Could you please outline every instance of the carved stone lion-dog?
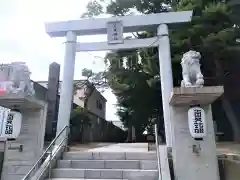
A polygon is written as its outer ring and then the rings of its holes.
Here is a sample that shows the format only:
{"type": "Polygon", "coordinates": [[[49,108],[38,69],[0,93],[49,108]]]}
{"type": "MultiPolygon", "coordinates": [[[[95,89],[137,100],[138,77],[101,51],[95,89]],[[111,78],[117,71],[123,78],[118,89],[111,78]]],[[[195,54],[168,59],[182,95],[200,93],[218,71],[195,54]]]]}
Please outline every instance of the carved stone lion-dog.
{"type": "Polygon", "coordinates": [[[191,50],[183,54],[181,61],[182,71],[182,75],[183,79],[181,83],[181,87],[203,87],[204,83],[204,81],[202,73],[200,68],[200,64],[201,54],[198,52],[191,50]]]}

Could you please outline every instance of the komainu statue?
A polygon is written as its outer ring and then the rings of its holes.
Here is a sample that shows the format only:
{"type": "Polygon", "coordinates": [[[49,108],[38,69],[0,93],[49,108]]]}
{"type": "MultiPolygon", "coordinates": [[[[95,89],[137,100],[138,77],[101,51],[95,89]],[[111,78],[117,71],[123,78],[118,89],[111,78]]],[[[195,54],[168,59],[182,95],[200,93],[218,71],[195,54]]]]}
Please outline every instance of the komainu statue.
{"type": "Polygon", "coordinates": [[[31,74],[27,66],[24,62],[13,62],[13,63],[1,65],[0,70],[0,87],[6,91],[6,93],[10,94],[14,94],[23,93],[27,95],[31,96],[35,95],[35,93],[32,82],[31,83],[30,74],[31,74]]]}
{"type": "Polygon", "coordinates": [[[203,87],[204,83],[204,81],[203,76],[201,72],[200,65],[201,54],[198,52],[190,50],[184,54],[181,60],[182,71],[182,75],[183,79],[181,83],[181,87],[203,87]]]}
{"type": "Polygon", "coordinates": [[[24,62],[14,62],[10,64],[12,69],[11,78],[12,83],[13,81],[12,91],[13,89],[12,93],[24,92],[24,93],[28,95],[33,96],[35,93],[33,86],[33,84],[31,81],[30,76],[31,72],[30,72],[28,67],[27,66],[24,62]]]}

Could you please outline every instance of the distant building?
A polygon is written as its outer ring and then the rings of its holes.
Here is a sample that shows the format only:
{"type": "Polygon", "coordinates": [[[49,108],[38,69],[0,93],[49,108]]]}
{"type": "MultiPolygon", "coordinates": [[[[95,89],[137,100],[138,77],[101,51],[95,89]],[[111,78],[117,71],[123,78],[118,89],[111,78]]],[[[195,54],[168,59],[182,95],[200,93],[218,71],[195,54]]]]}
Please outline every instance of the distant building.
{"type": "MultiPolygon", "coordinates": [[[[84,132],[81,139],[82,139],[81,142],[113,142],[117,141],[121,142],[125,139],[124,133],[125,135],[124,131],[113,123],[106,120],[98,115],[96,114],[100,114],[101,116],[105,116],[106,104],[106,100],[101,96],[101,93],[97,91],[94,91],[91,97],[90,97],[88,109],[89,117],[91,120],[91,126],[85,125],[84,128],[84,132]],[[102,101],[102,105],[98,104],[101,103],[101,99],[102,101]],[[103,98],[102,100],[101,97],[103,98]]],[[[48,109],[47,121],[46,125],[45,138],[46,141],[50,141],[54,138],[56,134],[57,120],[57,116],[53,116],[56,112],[52,111],[48,109]],[[50,117],[55,117],[56,119],[52,118],[50,117]]],[[[49,99],[49,89],[48,89],[42,85],[48,86],[44,83],[44,81],[39,82],[41,83],[36,82],[32,82],[34,83],[34,87],[36,94],[35,93],[36,98],[42,100],[47,101],[50,108],[50,109],[55,106],[51,105],[53,104],[52,99],[49,99]]],[[[56,100],[56,103],[59,103],[60,96],[58,92],[56,100]]],[[[73,102],[72,107],[75,108],[80,105],[78,105],[73,102]]],[[[80,90],[75,97],[79,97],[81,91],[80,90]]],[[[76,102],[81,105],[84,104],[80,101],[76,102]],[[82,104],[79,103],[81,102],[82,104]]],[[[73,132],[72,137],[78,137],[73,132]]],[[[50,93],[51,97],[52,96],[54,95],[50,93]]]]}
{"type": "MultiPolygon", "coordinates": [[[[75,108],[79,106],[83,108],[87,108],[89,117],[91,120],[92,128],[85,131],[84,138],[87,141],[96,140],[99,138],[101,139],[101,132],[104,128],[106,123],[106,103],[107,101],[101,94],[98,90],[94,88],[94,90],[91,94],[86,104],[85,97],[87,91],[91,88],[88,88],[90,83],[86,80],[74,80],[74,87],[78,87],[77,91],[74,91],[73,97],[72,108],[75,108]],[[100,128],[100,124],[104,125],[100,128]],[[87,105],[87,107],[84,107],[84,104],[87,105]]],[[[61,86],[62,82],[59,80],[60,72],[60,66],[58,63],[54,62],[49,65],[49,75],[47,81],[39,81],[35,82],[35,87],[40,88],[37,94],[40,95],[42,91],[46,92],[45,98],[48,103],[47,117],[46,126],[45,140],[51,140],[56,135],[57,127],[58,111],[60,98],[61,86]]],[[[84,127],[87,128],[89,127],[84,127]]]]}
{"type": "MultiPolygon", "coordinates": [[[[87,107],[89,111],[95,115],[99,116],[100,118],[105,120],[106,118],[106,103],[107,101],[99,91],[95,89],[91,96],[89,98],[87,107]]],[[[78,89],[73,98],[73,103],[83,108],[84,106],[84,99],[83,101],[85,87],[83,84],[82,88],[78,89]]],[[[48,88],[48,81],[37,81],[37,83],[46,88],[48,88]]],[[[74,80],[74,83],[83,83],[87,80],[74,80]]],[[[59,93],[60,95],[61,88],[61,84],[62,82],[60,80],[59,85],[59,93]]]]}

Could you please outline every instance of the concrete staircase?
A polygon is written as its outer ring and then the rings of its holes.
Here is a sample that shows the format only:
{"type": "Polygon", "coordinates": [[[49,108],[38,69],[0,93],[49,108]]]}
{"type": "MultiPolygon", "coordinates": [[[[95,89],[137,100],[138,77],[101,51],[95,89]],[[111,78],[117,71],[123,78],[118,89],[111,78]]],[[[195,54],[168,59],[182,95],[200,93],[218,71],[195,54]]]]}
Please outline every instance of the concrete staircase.
{"type": "Polygon", "coordinates": [[[88,179],[97,180],[97,179],[106,180],[158,180],[157,161],[156,153],[152,152],[65,152],[63,156],[62,160],[59,160],[56,168],[52,170],[52,175],[51,180],[90,180],[88,179]]]}

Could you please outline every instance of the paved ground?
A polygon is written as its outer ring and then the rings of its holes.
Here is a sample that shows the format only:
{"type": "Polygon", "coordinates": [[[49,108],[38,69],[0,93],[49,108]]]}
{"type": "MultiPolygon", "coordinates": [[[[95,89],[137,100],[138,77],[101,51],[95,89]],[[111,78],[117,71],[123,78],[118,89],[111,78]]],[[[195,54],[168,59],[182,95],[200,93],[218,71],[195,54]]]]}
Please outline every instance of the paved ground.
{"type": "Polygon", "coordinates": [[[87,144],[78,144],[70,145],[70,151],[85,151],[96,148],[99,148],[113,144],[115,143],[89,143],[87,144]]]}
{"type": "Polygon", "coordinates": [[[148,144],[146,143],[122,143],[118,144],[114,143],[90,143],[88,144],[81,144],[71,145],[70,147],[70,151],[90,151],[95,152],[93,151],[102,152],[100,151],[109,152],[148,152],[148,144]]]}
{"type": "Polygon", "coordinates": [[[217,143],[217,152],[223,154],[233,154],[240,155],[240,144],[238,144],[230,142],[225,142],[223,143],[217,143]]]}
{"type": "Polygon", "coordinates": [[[93,151],[102,152],[148,152],[148,143],[121,143],[119,144],[113,144],[105,146],[92,149],[86,150],[88,151],[95,152],[93,151]]]}
{"type": "MultiPolygon", "coordinates": [[[[111,143],[91,143],[87,144],[79,144],[71,145],[70,147],[70,151],[109,151],[118,152],[127,151],[142,152],[146,152],[148,151],[148,147],[147,143],[123,143],[119,144],[111,143]]],[[[217,143],[217,152],[220,154],[233,154],[240,155],[240,144],[237,144],[229,142],[230,143],[217,143]]],[[[152,148],[152,151],[155,151],[155,148],[152,148]]],[[[154,142],[151,146],[155,146],[154,142]]],[[[151,151],[151,147],[150,145],[150,149],[151,151]]]]}

